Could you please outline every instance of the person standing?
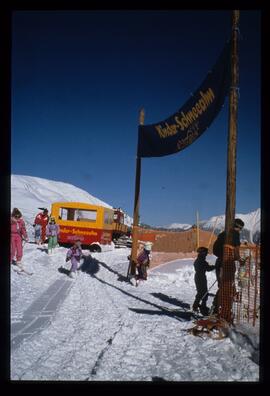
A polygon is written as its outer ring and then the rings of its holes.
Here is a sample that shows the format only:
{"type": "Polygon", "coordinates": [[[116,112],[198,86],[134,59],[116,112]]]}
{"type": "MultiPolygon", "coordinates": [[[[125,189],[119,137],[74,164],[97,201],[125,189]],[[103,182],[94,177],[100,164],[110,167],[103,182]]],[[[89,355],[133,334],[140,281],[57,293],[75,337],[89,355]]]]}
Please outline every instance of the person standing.
{"type": "Polygon", "coordinates": [[[44,211],[39,213],[38,213],[36,217],[34,222],[35,230],[35,240],[37,244],[42,244],[45,242],[46,238],[46,227],[49,221],[48,211],[46,208],[42,210],[44,211]]]}
{"type": "Polygon", "coordinates": [[[71,261],[71,267],[69,275],[72,278],[74,278],[76,270],[78,269],[78,265],[80,262],[81,257],[82,259],[83,253],[82,255],[81,241],[78,239],[77,239],[74,244],[68,251],[66,257],[66,261],[67,263],[70,259],[71,261]]]}
{"type": "Polygon", "coordinates": [[[194,279],[197,293],[195,297],[195,300],[192,307],[193,311],[197,311],[199,309],[202,315],[209,315],[209,309],[206,304],[208,297],[208,291],[206,273],[215,269],[215,266],[211,265],[210,266],[206,260],[206,257],[208,253],[208,249],[205,247],[199,247],[197,250],[198,255],[194,263],[195,274],[194,279]]]}
{"type": "Polygon", "coordinates": [[[58,223],[57,225],[53,216],[51,216],[49,222],[49,223],[46,228],[46,235],[48,238],[48,254],[52,254],[53,253],[53,249],[57,246],[58,242],[58,237],[60,230],[58,223]]]}
{"type": "Polygon", "coordinates": [[[147,270],[150,265],[150,255],[152,246],[152,242],[146,242],[144,245],[144,249],[140,252],[137,258],[137,260],[136,267],[138,272],[135,278],[136,278],[136,286],[138,286],[140,280],[147,280],[147,270]]]}
{"type": "MultiPolygon", "coordinates": [[[[223,255],[223,249],[225,242],[225,230],[218,235],[218,236],[213,246],[213,254],[217,257],[215,265],[216,269],[216,276],[218,284],[219,287],[220,285],[221,279],[221,275],[223,255]]],[[[240,246],[240,232],[243,228],[244,226],[244,222],[240,219],[236,218],[234,221],[232,233],[232,245],[234,246],[235,260],[240,262],[241,263],[245,262],[244,261],[240,256],[239,248],[240,246]]]]}
{"type": "Polygon", "coordinates": [[[28,241],[28,237],[27,232],[25,227],[25,223],[22,217],[22,214],[18,208],[14,208],[11,215],[11,264],[14,264],[20,267],[23,254],[23,249],[22,242],[23,240],[28,241]]]}
{"type": "MultiPolygon", "coordinates": [[[[218,235],[218,236],[213,246],[213,254],[217,257],[215,265],[216,269],[216,276],[218,285],[218,289],[214,298],[213,303],[213,313],[216,314],[218,313],[218,309],[219,291],[221,286],[222,276],[223,252],[225,241],[225,230],[218,235]]],[[[244,222],[240,219],[236,218],[233,223],[232,236],[232,245],[234,248],[234,261],[239,261],[240,265],[241,266],[245,265],[245,259],[240,258],[240,233],[244,226],[244,222]]],[[[233,269],[234,273],[236,272],[235,263],[233,269]]],[[[236,290],[234,290],[235,295],[236,294],[236,290]]],[[[235,289],[235,285],[234,288],[235,289]]]]}

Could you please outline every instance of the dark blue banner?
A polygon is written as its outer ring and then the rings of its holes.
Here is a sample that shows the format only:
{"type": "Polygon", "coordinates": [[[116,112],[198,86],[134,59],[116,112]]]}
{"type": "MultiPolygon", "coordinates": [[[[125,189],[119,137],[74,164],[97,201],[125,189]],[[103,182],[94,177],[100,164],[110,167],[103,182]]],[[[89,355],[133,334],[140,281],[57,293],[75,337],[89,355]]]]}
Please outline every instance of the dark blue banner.
{"type": "Polygon", "coordinates": [[[204,81],[195,93],[191,97],[180,109],[180,110],[165,120],[158,123],[139,126],[138,153],[138,157],[156,157],[168,155],[176,153],[192,144],[209,126],[216,117],[224,103],[225,98],[229,91],[230,77],[230,42],[228,42],[225,47],[212,70],[208,74],[204,81]]]}

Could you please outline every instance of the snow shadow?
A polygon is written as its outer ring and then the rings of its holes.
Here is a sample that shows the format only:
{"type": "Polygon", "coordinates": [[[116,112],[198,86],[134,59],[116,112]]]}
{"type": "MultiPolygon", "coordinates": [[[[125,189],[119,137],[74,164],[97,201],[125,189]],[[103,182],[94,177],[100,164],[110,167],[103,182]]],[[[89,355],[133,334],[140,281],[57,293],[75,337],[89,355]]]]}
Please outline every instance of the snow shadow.
{"type": "Polygon", "coordinates": [[[152,293],[150,294],[157,298],[158,298],[163,301],[180,307],[184,309],[190,309],[190,304],[184,302],[175,298],[171,297],[168,296],[162,293],[152,293]]]}
{"type": "Polygon", "coordinates": [[[122,274],[121,274],[107,265],[107,264],[103,262],[99,262],[100,265],[104,268],[118,276],[118,279],[116,280],[123,282],[123,281],[129,283],[130,283],[130,281],[127,277],[122,274]]]}
{"type": "Polygon", "coordinates": [[[80,269],[81,271],[86,273],[92,276],[98,272],[99,272],[100,268],[101,262],[91,256],[85,256],[83,262],[80,267],[80,269]]]}
{"type": "Polygon", "coordinates": [[[48,254],[48,249],[46,247],[42,248],[43,247],[37,247],[37,251],[38,250],[42,252],[44,252],[48,254]]]}
{"type": "Polygon", "coordinates": [[[134,299],[156,308],[161,311],[151,310],[153,311],[145,310],[139,310],[141,312],[136,311],[135,310],[135,308],[129,308],[130,310],[134,310],[136,313],[140,313],[159,314],[164,314],[168,316],[173,317],[178,320],[182,322],[184,320],[189,320],[194,317],[194,316],[192,312],[178,311],[177,312],[173,311],[169,311],[168,308],[159,305],[132,294],[99,278],[97,276],[93,275],[94,278],[100,282],[109,286],[134,299]]]}
{"type": "Polygon", "coordinates": [[[58,270],[59,272],[65,274],[65,275],[69,275],[70,274],[70,270],[68,270],[68,269],[63,267],[59,267],[58,270]]]}
{"type": "Polygon", "coordinates": [[[165,315],[171,317],[179,318],[183,320],[190,321],[194,316],[192,312],[182,311],[172,311],[174,312],[167,311],[163,308],[162,310],[150,310],[144,309],[130,308],[128,309],[139,314],[156,315],[160,315],[158,316],[165,315]]]}

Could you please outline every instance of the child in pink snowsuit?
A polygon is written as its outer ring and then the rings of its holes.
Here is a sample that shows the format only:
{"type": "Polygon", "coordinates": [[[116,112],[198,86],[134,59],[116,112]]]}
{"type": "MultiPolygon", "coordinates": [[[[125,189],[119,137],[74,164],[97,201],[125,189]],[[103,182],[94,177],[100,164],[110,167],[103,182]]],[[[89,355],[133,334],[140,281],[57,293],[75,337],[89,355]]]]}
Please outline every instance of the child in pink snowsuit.
{"type": "Polygon", "coordinates": [[[28,237],[25,226],[24,220],[22,219],[22,215],[20,211],[16,208],[14,208],[11,215],[11,263],[13,263],[19,265],[21,264],[21,260],[23,255],[22,241],[24,238],[24,240],[28,241],[28,237]],[[15,259],[15,255],[16,257],[16,262],[15,259]]]}
{"type": "Polygon", "coordinates": [[[70,259],[71,261],[71,269],[69,275],[72,278],[74,278],[74,275],[77,269],[81,259],[83,255],[82,254],[81,242],[80,240],[76,240],[74,244],[68,251],[66,257],[66,261],[67,263],[70,259]]]}

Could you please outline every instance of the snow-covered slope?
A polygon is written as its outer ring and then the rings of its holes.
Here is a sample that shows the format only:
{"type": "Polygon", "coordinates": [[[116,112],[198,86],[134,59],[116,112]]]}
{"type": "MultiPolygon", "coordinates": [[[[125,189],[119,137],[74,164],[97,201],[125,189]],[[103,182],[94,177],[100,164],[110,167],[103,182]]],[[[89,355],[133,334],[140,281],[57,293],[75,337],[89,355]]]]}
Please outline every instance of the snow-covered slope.
{"type": "Polygon", "coordinates": [[[49,180],[41,178],[28,176],[16,175],[11,175],[11,207],[17,207],[21,210],[26,221],[31,223],[38,212],[40,207],[47,207],[50,212],[51,203],[59,201],[74,201],[106,206],[111,208],[112,206],[96,198],[85,191],[79,188],[67,183],[49,180]]]}
{"type": "MultiPolygon", "coordinates": [[[[187,332],[193,325],[193,318],[188,310],[194,300],[195,292],[193,259],[179,260],[179,265],[172,270],[166,266],[158,267],[149,272],[148,280],[137,287],[118,279],[124,279],[127,274],[129,249],[121,249],[110,252],[89,254],[85,249],[82,266],[75,279],[71,279],[62,271],[58,271],[61,265],[65,266],[67,274],[70,266],[65,260],[67,248],[58,247],[52,256],[48,256],[45,250],[34,244],[26,244],[24,249],[23,264],[27,270],[33,272],[33,276],[19,275],[11,270],[11,380],[50,381],[144,381],[151,382],[157,380],[170,381],[253,382],[259,381],[259,366],[250,345],[246,347],[247,337],[238,333],[222,340],[196,337],[187,332]],[[175,314],[168,310],[176,310],[175,314]]],[[[215,281],[215,275],[213,271],[207,274],[209,286],[215,281]]],[[[208,256],[207,261],[214,264],[215,256],[208,256]]],[[[258,339],[258,327],[253,337],[258,339]]],[[[209,305],[214,297],[209,297],[209,305]]],[[[216,291],[215,284],[212,291],[216,291]]]]}

